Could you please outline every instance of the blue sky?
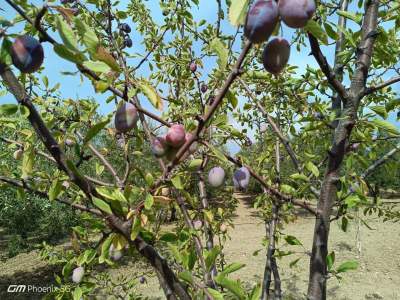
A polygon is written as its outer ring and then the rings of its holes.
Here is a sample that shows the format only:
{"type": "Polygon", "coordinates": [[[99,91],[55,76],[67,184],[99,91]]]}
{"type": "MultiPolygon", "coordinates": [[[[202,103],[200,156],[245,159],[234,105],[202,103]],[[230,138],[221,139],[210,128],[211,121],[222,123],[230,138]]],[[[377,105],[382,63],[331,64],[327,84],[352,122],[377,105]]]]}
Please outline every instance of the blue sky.
{"type": "MultiPolygon", "coordinates": [[[[53,51],[52,46],[48,43],[44,43],[45,54],[44,69],[43,75],[46,75],[49,79],[50,86],[61,83],[61,90],[62,97],[76,99],[80,98],[93,97],[100,105],[100,112],[105,114],[110,112],[115,109],[114,104],[106,104],[105,100],[111,93],[96,94],[90,82],[85,77],[82,83],[79,76],[65,76],[60,73],[63,71],[68,71],[72,72],[76,71],[75,65],[58,57],[53,51]]],[[[196,21],[204,19],[210,22],[215,22],[216,18],[217,6],[216,1],[202,0],[200,3],[200,8],[193,7],[192,13],[196,21]]],[[[309,49],[305,46],[301,52],[297,52],[292,46],[291,56],[289,62],[290,64],[297,65],[299,74],[303,73],[308,64],[315,68],[317,65],[313,57],[309,55],[309,49]]],[[[133,30],[130,36],[133,41],[134,46],[130,49],[130,53],[144,53],[140,35],[134,29],[134,24],[127,19],[133,30]]],[[[158,4],[158,1],[150,0],[145,2],[150,9],[155,21],[162,25],[164,18],[158,4]]],[[[0,11],[0,16],[10,20],[16,14],[4,1],[0,7],[6,11],[0,11]]],[[[207,72],[213,69],[216,63],[214,58],[207,58],[202,61],[205,65],[203,79],[207,79],[207,72]]],[[[331,64],[333,64],[334,45],[329,47],[322,47],[323,52],[331,64]]],[[[222,24],[222,31],[229,34],[234,34],[236,30],[225,20],[222,24]]],[[[283,25],[283,36],[291,41],[293,30],[283,25]]],[[[141,104],[147,109],[159,114],[144,97],[141,104]]],[[[0,97],[0,103],[16,102],[11,95],[0,97]]],[[[145,63],[141,69],[139,74],[144,77],[148,77],[150,72],[145,63]]],[[[122,11],[126,7],[129,1],[121,0],[119,5],[122,11]]],[[[16,33],[20,33],[22,29],[21,25],[14,27],[12,32],[16,33]]],[[[229,147],[232,152],[236,152],[239,148],[234,144],[230,144],[229,147]]],[[[356,28],[356,24],[351,21],[348,21],[349,26],[356,28]]],[[[44,2],[36,0],[32,2],[39,6],[44,2]]],[[[240,108],[247,99],[241,98],[240,101],[240,108]]],[[[391,116],[390,120],[400,127],[400,124],[395,122],[395,118],[391,116]]],[[[141,58],[135,59],[129,61],[133,65],[141,58]]],[[[195,51],[199,52],[200,44],[194,46],[195,51]]],[[[239,46],[237,42],[234,50],[239,51],[239,46]]],[[[52,32],[52,36],[58,38],[58,34],[52,32]]],[[[399,85],[397,85],[396,90],[400,90],[399,85]]],[[[167,34],[166,39],[171,38],[167,34]]],[[[393,74],[386,74],[389,77],[393,74]]],[[[224,6],[226,1],[222,1],[224,6]]],[[[354,10],[355,6],[350,8],[354,10]]],[[[226,6],[223,10],[226,11],[226,6]]]]}

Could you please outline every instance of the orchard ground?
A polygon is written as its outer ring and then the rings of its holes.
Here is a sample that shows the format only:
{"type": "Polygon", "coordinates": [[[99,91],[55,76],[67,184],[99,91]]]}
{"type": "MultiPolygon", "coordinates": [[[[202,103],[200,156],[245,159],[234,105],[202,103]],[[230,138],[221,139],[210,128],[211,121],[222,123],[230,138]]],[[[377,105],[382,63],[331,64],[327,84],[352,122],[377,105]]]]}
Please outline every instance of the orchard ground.
{"type": "MultiPolygon", "coordinates": [[[[356,238],[356,223],[351,223],[348,232],[344,233],[336,222],[331,224],[330,245],[330,250],[336,253],[336,268],[342,261],[353,260],[358,260],[360,264],[357,270],[343,273],[341,282],[334,278],[329,279],[328,290],[328,299],[343,300],[354,300],[375,299],[396,300],[400,299],[400,256],[398,250],[400,238],[400,227],[398,223],[389,222],[383,223],[373,216],[368,218],[368,223],[373,230],[361,226],[361,257],[358,257],[356,238]]],[[[233,261],[247,264],[244,268],[233,274],[233,278],[240,278],[245,284],[250,286],[261,280],[265,263],[265,251],[261,250],[255,257],[253,253],[263,248],[260,241],[265,234],[264,223],[257,216],[257,212],[252,208],[250,196],[237,195],[239,202],[234,220],[235,230],[229,229],[231,239],[226,242],[226,259],[229,263],[233,261]]],[[[59,268],[55,268],[40,259],[38,251],[33,251],[4,261],[0,262],[0,299],[40,299],[31,295],[19,298],[5,293],[5,286],[13,282],[24,282],[44,285],[52,283],[53,272],[59,272],[59,268]]],[[[303,299],[306,291],[308,279],[308,257],[302,246],[286,246],[279,248],[286,251],[290,250],[303,253],[286,256],[278,260],[285,299],[303,299]],[[289,267],[290,262],[300,257],[300,261],[293,267],[289,267]]],[[[104,270],[114,278],[121,275],[137,278],[146,272],[147,284],[137,284],[137,291],[152,299],[164,299],[162,291],[158,289],[157,278],[143,262],[135,262],[122,259],[120,267],[104,270]]],[[[296,236],[302,243],[307,251],[311,244],[314,221],[312,217],[300,215],[295,222],[285,226],[283,233],[296,236]]],[[[67,242],[58,247],[70,247],[67,242]]],[[[100,291],[96,299],[103,299],[100,291]]],[[[277,245],[283,245],[282,241],[277,245]]]]}

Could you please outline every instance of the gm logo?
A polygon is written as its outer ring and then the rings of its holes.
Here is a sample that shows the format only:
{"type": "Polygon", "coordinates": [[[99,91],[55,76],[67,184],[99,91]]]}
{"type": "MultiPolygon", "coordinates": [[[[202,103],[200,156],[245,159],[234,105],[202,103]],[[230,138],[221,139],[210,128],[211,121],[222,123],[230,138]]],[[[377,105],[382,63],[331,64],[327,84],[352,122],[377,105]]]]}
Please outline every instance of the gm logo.
{"type": "Polygon", "coordinates": [[[8,290],[7,288],[7,292],[12,293],[21,293],[25,292],[26,288],[26,285],[9,285],[8,290]]]}

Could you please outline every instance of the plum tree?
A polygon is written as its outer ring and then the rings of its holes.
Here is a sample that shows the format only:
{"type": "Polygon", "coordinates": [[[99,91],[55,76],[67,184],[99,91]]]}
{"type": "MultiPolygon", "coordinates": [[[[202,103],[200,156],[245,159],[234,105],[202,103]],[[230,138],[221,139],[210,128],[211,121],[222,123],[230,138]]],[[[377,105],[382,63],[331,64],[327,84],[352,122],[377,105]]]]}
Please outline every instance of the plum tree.
{"type": "Polygon", "coordinates": [[[80,283],[84,275],[85,270],[84,269],[81,265],[80,267],[78,267],[73,270],[72,277],[72,281],[75,283],[80,283]]]}
{"type": "Polygon", "coordinates": [[[251,42],[256,43],[260,43],[266,41],[270,36],[274,30],[278,22],[278,7],[277,3],[273,0],[257,0],[250,8],[247,15],[244,30],[245,35],[251,42]]]}
{"type": "Polygon", "coordinates": [[[283,70],[287,63],[289,59],[290,53],[290,44],[286,39],[282,38],[273,38],[265,47],[263,53],[263,64],[266,70],[271,73],[275,75],[279,74],[283,70]]]}
{"type": "Polygon", "coordinates": [[[201,86],[201,91],[202,93],[206,93],[208,89],[208,85],[203,83],[201,86]]]}
{"type": "Polygon", "coordinates": [[[173,124],[168,130],[166,137],[166,141],[168,145],[174,148],[179,148],[185,141],[186,135],[185,130],[183,125],[179,124],[173,124]]]}
{"type": "Polygon", "coordinates": [[[115,117],[115,127],[118,132],[125,133],[132,129],[136,124],[138,120],[138,115],[136,107],[132,104],[127,102],[124,102],[119,105],[119,107],[116,112],[115,117]]]}
{"type": "Polygon", "coordinates": [[[279,14],[284,23],[288,26],[292,28],[301,28],[305,26],[308,21],[312,17],[315,12],[316,8],[315,1],[313,0],[279,0],[278,8],[279,10],[279,14]]]}
{"type": "Polygon", "coordinates": [[[14,159],[19,160],[21,159],[23,155],[23,150],[21,149],[17,149],[19,150],[16,150],[13,154],[14,159]]]}
{"type": "Polygon", "coordinates": [[[218,187],[222,185],[224,182],[225,176],[225,172],[223,168],[219,167],[213,167],[209,172],[208,177],[208,181],[210,185],[214,187],[218,187]]]}
{"type": "Polygon", "coordinates": [[[23,73],[32,73],[38,70],[42,64],[44,59],[44,53],[42,45],[33,37],[28,35],[24,35],[16,38],[14,42],[11,47],[11,56],[13,64],[23,73]]]}
{"type": "Polygon", "coordinates": [[[151,150],[154,155],[159,158],[163,157],[165,155],[168,148],[168,146],[166,143],[165,137],[160,136],[153,139],[153,140],[151,143],[151,150]]]}
{"type": "Polygon", "coordinates": [[[233,175],[233,179],[234,187],[239,189],[241,190],[245,190],[248,186],[250,178],[250,174],[249,170],[245,167],[241,167],[241,168],[235,171],[233,175]]]}

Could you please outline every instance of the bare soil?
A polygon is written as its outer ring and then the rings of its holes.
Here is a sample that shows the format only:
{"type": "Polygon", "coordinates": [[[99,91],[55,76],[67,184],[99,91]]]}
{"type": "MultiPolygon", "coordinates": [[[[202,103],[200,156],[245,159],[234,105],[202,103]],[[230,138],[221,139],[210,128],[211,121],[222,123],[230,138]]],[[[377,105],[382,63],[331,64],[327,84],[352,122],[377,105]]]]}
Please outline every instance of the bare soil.
{"type": "MultiPolygon", "coordinates": [[[[328,299],[341,300],[366,300],[373,299],[400,300],[400,224],[388,222],[383,223],[374,217],[370,217],[367,222],[373,230],[361,226],[361,253],[357,251],[356,234],[357,225],[351,222],[348,232],[344,233],[336,222],[331,223],[330,251],[335,251],[336,255],[335,267],[348,260],[359,260],[359,266],[357,270],[343,273],[341,281],[330,277],[328,285],[328,299]]],[[[234,273],[231,277],[239,279],[247,286],[252,286],[262,280],[265,262],[265,251],[261,241],[265,235],[265,225],[252,207],[251,198],[243,195],[238,197],[240,199],[234,223],[235,228],[229,228],[230,239],[226,244],[226,261],[231,262],[239,262],[247,264],[244,268],[234,273]],[[252,255],[259,249],[258,255],[252,255]]],[[[308,275],[309,251],[312,241],[314,219],[307,216],[299,216],[294,222],[284,226],[280,232],[296,236],[304,246],[289,246],[283,239],[278,242],[279,249],[284,251],[293,250],[296,254],[277,259],[282,281],[282,287],[285,299],[304,299],[307,288],[308,275]],[[293,268],[289,268],[289,263],[298,258],[302,258],[293,268]]],[[[15,295],[11,296],[5,292],[8,285],[22,283],[44,285],[52,282],[54,272],[60,271],[40,260],[37,250],[14,257],[6,261],[0,262],[0,299],[40,299],[40,295],[15,295]]],[[[107,269],[112,278],[116,278],[121,275],[131,278],[136,278],[142,274],[146,274],[147,283],[142,285],[138,284],[138,291],[153,299],[164,299],[163,295],[158,286],[156,278],[149,268],[138,262],[123,259],[120,267],[107,269]]],[[[110,299],[103,294],[99,299],[110,299]]]]}

